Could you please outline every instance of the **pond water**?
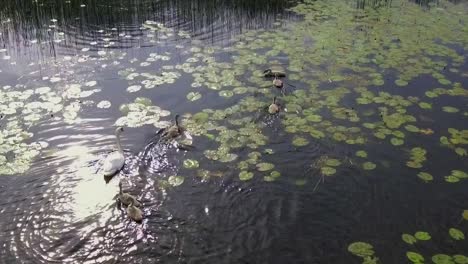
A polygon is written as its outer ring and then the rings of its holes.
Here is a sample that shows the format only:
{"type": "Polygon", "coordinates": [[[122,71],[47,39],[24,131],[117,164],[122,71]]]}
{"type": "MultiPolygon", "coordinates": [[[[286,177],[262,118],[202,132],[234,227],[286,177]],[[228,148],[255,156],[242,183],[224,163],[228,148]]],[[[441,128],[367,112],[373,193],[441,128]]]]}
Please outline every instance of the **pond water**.
{"type": "Polygon", "coordinates": [[[5,0],[0,9],[0,263],[437,263],[468,263],[468,87],[468,4],[458,1],[355,0],[255,1],[121,0],[49,0],[23,1],[5,0]],[[102,176],[103,159],[116,148],[114,132],[117,126],[125,127],[121,137],[125,158],[124,168],[112,178],[102,176]],[[132,222],[116,199],[120,184],[143,203],[144,220],[140,223],[132,222]],[[164,137],[160,130],[170,126],[178,113],[184,134],[173,140],[164,137]],[[272,86],[273,77],[264,77],[264,69],[284,73],[282,90],[272,86]],[[279,112],[271,115],[268,110],[276,95],[279,112]]]}

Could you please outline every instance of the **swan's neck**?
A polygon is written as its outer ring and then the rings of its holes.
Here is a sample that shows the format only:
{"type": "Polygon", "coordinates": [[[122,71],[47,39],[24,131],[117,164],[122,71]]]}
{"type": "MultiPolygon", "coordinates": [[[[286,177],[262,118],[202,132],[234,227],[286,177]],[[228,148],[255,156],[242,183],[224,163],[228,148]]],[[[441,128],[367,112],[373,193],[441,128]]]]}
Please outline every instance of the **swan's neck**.
{"type": "Polygon", "coordinates": [[[123,152],[120,140],[120,133],[116,133],[116,142],[118,151],[122,154],[123,154],[123,152]]]}
{"type": "Polygon", "coordinates": [[[178,127],[179,126],[178,117],[179,116],[176,116],[175,121],[175,125],[178,127]]]}

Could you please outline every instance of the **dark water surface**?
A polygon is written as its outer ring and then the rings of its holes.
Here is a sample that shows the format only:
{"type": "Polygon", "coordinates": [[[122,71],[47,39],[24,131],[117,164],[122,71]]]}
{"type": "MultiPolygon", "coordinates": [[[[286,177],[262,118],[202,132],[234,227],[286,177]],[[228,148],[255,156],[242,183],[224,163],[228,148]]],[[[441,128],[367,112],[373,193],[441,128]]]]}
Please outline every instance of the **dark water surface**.
{"type": "MultiPolygon", "coordinates": [[[[0,263],[410,263],[405,252],[419,252],[429,264],[435,254],[468,255],[468,240],[455,240],[449,236],[449,228],[458,228],[468,237],[468,221],[463,219],[462,212],[468,209],[468,181],[461,176],[455,184],[446,180],[452,169],[468,172],[467,154],[455,154],[455,148],[467,149],[466,143],[453,141],[450,147],[441,146],[441,137],[448,136],[448,127],[468,132],[468,92],[436,99],[429,113],[414,103],[404,109],[418,120],[413,123],[419,128],[430,128],[435,133],[410,133],[401,127],[406,145],[400,146],[370,135],[363,144],[337,139],[337,130],[327,129],[326,121],[331,120],[333,126],[353,127],[365,122],[378,122],[388,109],[355,103],[354,93],[343,96],[338,106],[324,102],[334,101],[335,95],[304,103],[302,120],[308,118],[306,104],[325,106],[330,112],[320,110],[323,138],[288,131],[286,120],[291,119],[301,91],[317,84],[320,91],[341,87],[353,88],[365,86],[375,93],[384,91],[403,98],[416,97],[428,102],[425,92],[442,86],[442,77],[426,72],[408,79],[408,87],[397,87],[394,83],[402,74],[395,65],[381,72],[381,77],[360,73],[363,79],[385,79],[384,85],[365,85],[358,77],[339,81],[335,70],[342,62],[333,60],[344,50],[360,47],[362,33],[356,32],[355,41],[344,48],[336,44],[347,37],[334,33],[327,23],[341,16],[332,9],[320,13],[316,6],[308,11],[320,14],[316,19],[306,20],[310,28],[323,27],[314,39],[305,38],[301,43],[317,52],[330,49],[323,66],[302,65],[301,71],[294,70],[294,58],[311,55],[299,45],[295,57],[288,50],[270,55],[287,69],[286,96],[277,95],[287,107],[277,116],[269,116],[264,110],[271,100],[271,79],[255,81],[246,73],[235,75],[235,80],[225,80],[229,74],[212,69],[197,69],[212,83],[193,81],[191,59],[200,63],[229,62],[242,57],[243,45],[255,44],[256,36],[271,32],[271,36],[261,41],[281,44],[277,36],[288,39],[288,31],[303,25],[304,16],[288,9],[298,4],[287,0],[263,1],[173,1],[47,0],[25,1],[3,0],[0,9],[0,89],[3,93],[0,123],[0,263]],[[266,142],[245,144],[227,150],[238,158],[230,162],[219,162],[220,157],[209,159],[206,150],[216,149],[222,142],[212,141],[226,130],[242,131],[233,120],[249,118],[244,127],[255,126],[246,136],[256,142],[258,130],[267,138],[266,142]],[[115,124],[125,124],[122,142],[126,156],[125,168],[107,183],[97,173],[101,161],[114,147],[115,124]],[[188,152],[158,141],[157,130],[170,122],[176,113],[182,114],[195,147],[188,152]],[[129,220],[124,209],[116,205],[119,179],[127,190],[143,202],[144,220],[140,225],[129,220]],[[281,176],[273,179],[251,167],[252,179],[242,179],[240,161],[249,160],[254,150],[262,153],[261,161],[274,164],[281,176]],[[237,111],[239,115],[222,113],[200,123],[216,128],[198,131],[193,123],[194,114],[208,108],[237,111]],[[378,260],[355,257],[347,247],[357,240],[371,244],[378,260]],[[413,147],[423,147],[427,152],[423,170],[406,166],[413,147]],[[418,231],[430,232],[431,240],[409,245],[401,239],[403,233],[413,234],[418,231]],[[347,118],[337,118],[340,106],[360,113],[361,123],[350,123],[347,118]],[[320,168],[329,157],[341,161],[336,174],[329,176],[320,168]],[[234,88],[247,87],[248,93],[236,92],[226,97],[218,95],[218,89],[210,85],[234,88]],[[160,108],[130,110],[137,96],[151,99],[147,106],[160,108]],[[354,154],[363,149],[376,167],[372,170],[363,169],[362,160],[354,154]],[[200,169],[183,168],[186,159],[199,160],[200,169]],[[429,172],[435,179],[427,183],[416,176],[421,171],[429,172]],[[174,175],[183,176],[184,182],[176,187],[169,179],[174,175]],[[307,138],[308,145],[292,144],[297,135],[307,138]],[[189,92],[198,92],[203,97],[192,102],[186,97],[189,92]],[[452,114],[439,110],[445,106],[457,107],[458,112],[452,114]],[[147,117],[122,118],[129,111],[147,117]],[[320,48],[323,35],[328,29],[327,45],[320,48]],[[243,116],[243,108],[257,108],[243,116]],[[253,104],[242,103],[245,98],[255,100],[253,104]],[[38,108],[30,102],[40,102],[38,108]]],[[[468,45],[462,37],[466,29],[454,43],[445,42],[443,30],[438,41],[453,49],[430,56],[451,56],[448,64],[435,65],[448,80],[467,89],[468,66],[465,60],[468,45]],[[455,62],[453,53],[462,58],[455,62]]],[[[353,22],[368,31],[366,40],[373,38],[373,25],[358,20],[380,7],[379,14],[387,19],[385,12],[395,7],[393,1],[341,1],[357,12],[353,22]]],[[[266,69],[270,64],[255,56],[271,50],[260,43],[248,57],[253,61],[242,63],[246,72],[266,69]]],[[[390,44],[383,44],[389,53],[406,38],[406,21],[400,20],[401,29],[378,34],[395,37],[390,44]]],[[[412,4],[426,11],[453,7],[451,2],[412,4]]],[[[344,129],[345,136],[366,135],[367,129],[357,133],[344,129]]],[[[460,15],[468,9],[463,3],[457,3],[460,15]]],[[[441,27],[451,28],[443,17],[441,27]]],[[[349,75],[360,71],[349,68],[349,75]]],[[[467,21],[458,21],[467,28],[467,21]]]]}

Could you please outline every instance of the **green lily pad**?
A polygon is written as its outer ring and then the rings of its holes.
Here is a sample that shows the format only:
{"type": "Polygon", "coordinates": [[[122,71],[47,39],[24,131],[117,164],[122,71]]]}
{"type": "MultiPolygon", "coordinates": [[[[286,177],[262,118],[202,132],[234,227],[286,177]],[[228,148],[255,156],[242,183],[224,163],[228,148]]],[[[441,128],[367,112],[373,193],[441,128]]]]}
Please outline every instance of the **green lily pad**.
{"type": "Polygon", "coordinates": [[[416,238],[413,236],[409,234],[402,234],[402,240],[407,243],[411,245],[417,242],[416,238]]]}
{"type": "Polygon", "coordinates": [[[415,263],[420,264],[424,262],[424,257],[418,253],[409,251],[406,254],[408,259],[412,262],[415,263]]]}
{"type": "Polygon", "coordinates": [[[300,147],[305,146],[309,144],[309,141],[306,139],[302,137],[296,136],[293,139],[292,144],[295,146],[300,147]]]}
{"type": "Polygon", "coordinates": [[[187,159],[185,161],[184,159],[183,165],[185,168],[190,169],[198,168],[199,166],[199,162],[197,160],[187,159]]]}
{"type": "Polygon", "coordinates": [[[258,171],[267,171],[271,170],[275,167],[274,164],[270,163],[262,162],[263,163],[258,163],[256,166],[258,171]]]}
{"type": "Polygon", "coordinates": [[[432,104],[425,102],[421,102],[418,104],[420,108],[425,109],[432,109],[432,104]]]}
{"type": "Polygon", "coordinates": [[[457,153],[460,156],[468,156],[468,151],[466,149],[459,147],[455,148],[456,155],[457,153]]]}
{"type": "Polygon", "coordinates": [[[426,241],[431,239],[431,237],[429,233],[427,232],[419,231],[417,232],[416,232],[414,236],[415,236],[415,238],[422,241],[426,241]]]}
{"type": "Polygon", "coordinates": [[[438,254],[431,257],[432,261],[436,264],[454,264],[456,263],[452,261],[452,257],[448,255],[442,254],[438,254]]]}
{"type": "Polygon", "coordinates": [[[203,96],[198,92],[189,92],[186,97],[189,101],[194,101],[198,100],[203,96]]]}
{"type": "Polygon", "coordinates": [[[395,81],[395,84],[398,86],[404,86],[408,85],[408,82],[404,80],[399,79],[395,81]]]}
{"type": "Polygon", "coordinates": [[[180,176],[172,175],[174,176],[169,176],[168,181],[169,184],[175,187],[175,186],[179,186],[179,185],[183,184],[184,180],[184,177],[180,176]]]}
{"type": "Polygon", "coordinates": [[[468,210],[464,210],[462,213],[462,217],[464,220],[468,220],[468,210]]]}
{"type": "Polygon", "coordinates": [[[239,174],[239,179],[243,181],[246,181],[252,179],[254,175],[252,172],[245,171],[241,171],[239,174]]]}
{"type": "Polygon", "coordinates": [[[461,240],[465,239],[464,233],[460,230],[455,228],[450,228],[449,230],[449,234],[453,239],[457,240],[461,240]]]}
{"type": "Polygon", "coordinates": [[[404,144],[404,140],[397,138],[391,138],[391,140],[390,140],[392,145],[396,146],[400,146],[400,145],[404,144]]]}
{"type": "Polygon", "coordinates": [[[337,159],[327,159],[325,163],[328,167],[329,166],[335,167],[340,165],[342,163],[337,159]]]}
{"type": "Polygon", "coordinates": [[[468,173],[458,170],[452,170],[451,173],[452,173],[451,175],[456,177],[460,179],[463,179],[468,178],[468,173]]]}
{"type": "Polygon", "coordinates": [[[417,127],[413,125],[406,125],[405,128],[407,131],[415,133],[420,131],[421,130],[417,127]]]}
{"type": "Polygon", "coordinates": [[[366,151],[362,150],[360,150],[356,152],[356,156],[363,158],[367,158],[367,156],[368,156],[366,151]]]}
{"type": "Polygon", "coordinates": [[[459,109],[454,107],[449,106],[446,106],[442,107],[442,109],[444,112],[451,113],[455,113],[459,112],[459,109]]]}
{"type": "Polygon", "coordinates": [[[460,179],[452,175],[448,176],[445,176],[445,181],[449,183],[455,183],[460,181],[460,179]]]}
{"type": "Polygon", "coordinates": [[[231,91],[224,90],[219,92],[219,96],[229,98],[227,97],[231,97],[235,94],[233,93],[235,92],[231,91]]]}
{"type": "Polygon", "coordinates": [[[348,251],[353,254],[360,257],[366,257],[373,256],[374,254],[373,246],[367,243],[363,242],[354,242],[348,246],[348,251]]]}
{"type": "Polygon", "coordinates": [[[454,263],[461,264],[468,264],[468,257],[467,257],[463,255],[455,255],[454,254],[453,259],[456,262],[454,263]]]}
{"type": "Polygon", "coordinates": [[[371,162],[364,162],[362,165],[364,170],[372,170],[376,168],[376,164],[375,164],[371,162]]]}
{"type": "Polygon", "coordinates": [[[313,114],[309,114],[311,115],[307,115],[306,118],[308,121],[315,122],[320,122],[322,121],[322,117],[319,115],[313,114]]]}
{"type": "Polygon", "coordinates": [[[430,181],[434,180],[433,179],[433,176],[430,174],[426,172],[419,172],[417,175],[419,178],[427,182],[430,181]]]}
{"type": "Polygon", "coordinates": [[[324,175],[328,176],[332,175],[336,173],[336,169],[331,167],[322,167],[321,169],[321,173],[324,175]]]}

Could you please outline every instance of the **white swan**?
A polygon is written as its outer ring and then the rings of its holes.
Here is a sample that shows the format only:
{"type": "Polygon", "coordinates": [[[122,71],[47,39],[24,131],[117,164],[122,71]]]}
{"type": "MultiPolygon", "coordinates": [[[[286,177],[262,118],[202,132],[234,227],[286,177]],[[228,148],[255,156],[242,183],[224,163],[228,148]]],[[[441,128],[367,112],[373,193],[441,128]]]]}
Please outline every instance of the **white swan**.
{"type": "Polygon", "coordinates": [[[121,146],[120,139],[120,133],[124,131],[122,127],[119,127],[115,130],[116,142],[118,150],[111,153],[105,158],[104,163],[102,169],[104,176],[109,177],[107,176],[112,176],[118,172],[124,165],[125,159],[123,151],[121,146]]]}
{"type": "Polygon", "coordinates": [[[140,208],[141,204],[135,197],[128,193],[123,192],[122,189],[122,182],[119,182],[119,195],[118,197],[121,203],[127,206],[132,203],[136,206],[140,208]]]}

